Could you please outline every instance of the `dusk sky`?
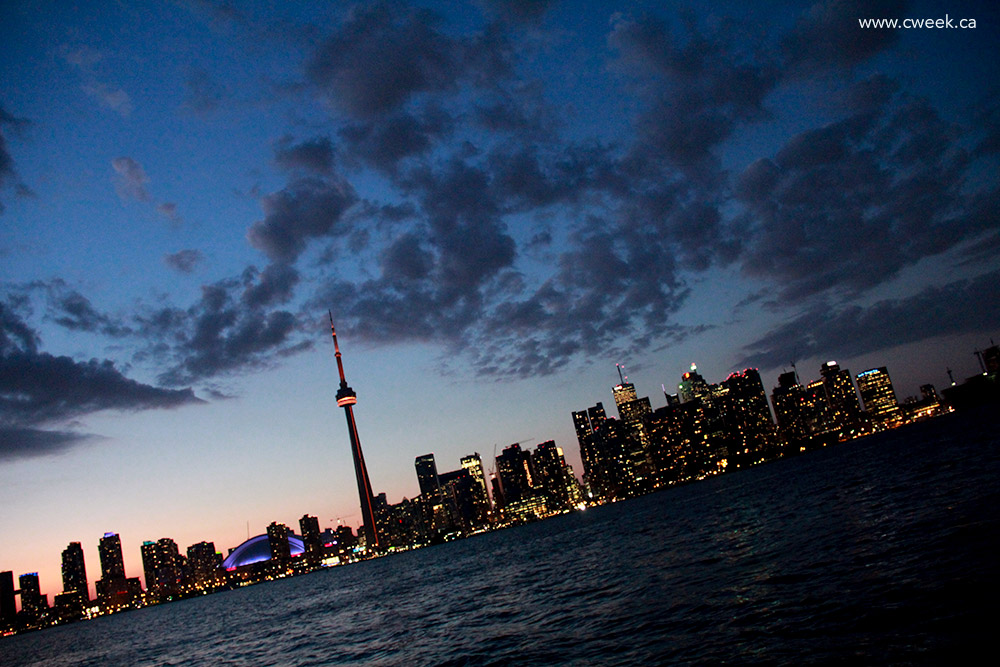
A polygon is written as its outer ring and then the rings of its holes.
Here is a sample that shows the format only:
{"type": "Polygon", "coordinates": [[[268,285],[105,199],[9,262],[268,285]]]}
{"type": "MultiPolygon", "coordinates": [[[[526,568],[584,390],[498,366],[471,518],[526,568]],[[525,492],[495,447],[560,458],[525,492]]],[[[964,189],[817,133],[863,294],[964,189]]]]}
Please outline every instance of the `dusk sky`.
{"type": "Polygon", "coordinates": [[[296,529],[304,512],[358,527],[360,512],[344,416],[335,404],[336,368],[326,311],[333,312],[373,488],[394,503],[418,493],[413,458],[434,451],[440,471],[456,469],[462,455],[479,452],[489,473],[494,447],[556,439],[579,477],[583,472],[570,413],[602,401],[612,414],[617,362],[656,409],[694,361],[709,383],[748,367],[759,367],[768,393],[792,362],[805,382],[830,358],[853,372],[887,365],[899,398],[978,372],[974,351],[1000,339],[1000,121],[996,2],[609,2],[487,1],[459,3],[57,2],[14,1],[0,7],[0,548],[0,571],[39,572],[43,593],[60,592],[60,553],[71,540],[83,543],[90,586],[100,575],[97,541],[108,530],[121,534],[128,576],[141,576],[140,543],[170,536],[181,548],[208,539],[223,553],[278,520],[296,529]],[[976,20],[976,29],[865,30],[858,18],[944,18],[976,20]]]}

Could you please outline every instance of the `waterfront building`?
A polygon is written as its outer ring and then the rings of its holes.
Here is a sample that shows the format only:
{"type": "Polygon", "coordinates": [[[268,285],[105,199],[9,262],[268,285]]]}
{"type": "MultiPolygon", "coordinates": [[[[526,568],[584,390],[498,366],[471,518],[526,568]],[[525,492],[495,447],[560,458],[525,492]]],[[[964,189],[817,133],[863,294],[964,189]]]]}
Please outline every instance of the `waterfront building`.
{"type": "Polygon", "coordinates": [[[117,534],[109,532],[104,534],[99,543],[99,550],[102,578],[96,582],[97,596],[103,613],[111,613],[134,605],[142,599],[142,587],[139,578],[129,578],[125,577],[125,571],[120,538],[117,534]]]}
{"type": "Polygon", "coordinates": [[[884,423],[900,419],[900,411],[891,380],[886,367],[878,367],[859,373],[856,378],[859,392],[865,409],[871,419],[877,423],[884,423]]]}
{"type": "Polygon", "coordinates": [[[592,499],[602,503],[634,495],[636,487],[629,465],[629,441],[627,432],[618,420],[607,418],[603,406],[600,402],[584,411],[573,413],[574,424],[581,450],[581,456],[584,466],[584,478],[592,499]]]}
{"type": "Polygon", "coordinates": [[[781,374],[778,378],[778,386],[773,389],[771,399],[780,436],[786,442],[794,442],[806,438],[811,432],[813,404],[804,386],[799,383],[795,370],[781,374]]]}
{"type": "Polygon", "coordinates": [[[421,494],[430,495],[440,494],[440,483],[437,470],[435,458],[433,452],[419,456],[415,458],[415,467],[418,480],[419,489],[421,494]]]}
{"type": "Polygon", "coordinates": [[[549,440],[538,445],[532,454],[532,463],[539,484],[546,498],[547,507],[552,511],[558,512],[571,510],[579,505],[582,501],[582,492],[570,466],[566,462],[562,449],[556,446],[554,440],[549,440]]]}
{"type": "Polygon", "coordinates": [[[321,540],[321,535],[319,521],[317,517],[306,514],[301,517],[299,522],[302,540],[305,548],[304,557],[307,564],[311,567],[316,567],[321,563],[323,556],[323,546],[321,540]]]}
{"type": "Polygon", "coordinates": [[[14,623],[16,615],[15,591],[14,580],[12,571],[2,571],[0,574],[0,628],[10,626],[14,623]]]}
{"type": "Polygon", "coordinates": [[[496,458],[496,472],[502,496],[504,507],[533,495],[534,482],[533,478],[534,474],[531,465],[531,459],[529,453],[521,449],[520,444],[516,443],[505,448],[496,458]]]}
{"type": "Polygon", "coordinates": [[[99,554],[102,577],[103,580],[123,580],[126,578],[120,537],[116,534],[110,532],[103,535],[99,542],[99,554]]]}
{"type": "Polygon", "coordinates": [[[63,585],[63,594],[75,593],[81,598],[81,602],[89,602],[89,594],[83,550],[80,542],[71,542],[62,553],[62,562],[61,569],[63,585]]]}
{"type": "Polygon", "coordinates": [[[21,604],[21,612],[33,621],[40,619],[43,614],[48,608],[47,599],[40,592],[40,587],[39,578],[37,573],[28,573],[18,576],[19,585],[21,604]]]}
{"type": "Polygon", "coordinates": [[[280,566],[287,565],[291,558],[291,546],[289,540],[289,529],[284,523],[272,522],[266,528],[271,559],[280,566]]]}
{"type": "Polygon", "coordinates": [[[197,592],[207,592],[223,586],[225,582],[224,570],[222,568],[222,556],[217,551],[213,542],[203,541],[187,547],[186,554],[190,577],[190,588],[197,592]]]}
{"type": "Polygon", "coordinates": [[[463,457],[460,461],[462,467],[468,471],[471,478],[472,487],[471,491],[475,509],[473,523],[474,529],[487,526],[491,521],[492,509],[482,462],[479,453],[474,453],[463,457]]]}
{"type": "Polygon", "coordinates": [[[830,430],[843,430],[848,429],[856,425],[860,417],[861,410],[857,392],[854,386],[849,370],[840,368],[836,361],[829,361],[820,368],[822,382],[825,388],[828,403],[825,418],[825,422],[830,430]]]}
{"type": "Polygon", "coordinates": [[[735,460],[737,465],[751,465],[762,461],[772,441],[774,426],[764,387],[758,371],[754,369],[747,369],[740,373],[733,373],[722,383],[726,391],[721,397],[721,402],[730,458],[735,460]]]}

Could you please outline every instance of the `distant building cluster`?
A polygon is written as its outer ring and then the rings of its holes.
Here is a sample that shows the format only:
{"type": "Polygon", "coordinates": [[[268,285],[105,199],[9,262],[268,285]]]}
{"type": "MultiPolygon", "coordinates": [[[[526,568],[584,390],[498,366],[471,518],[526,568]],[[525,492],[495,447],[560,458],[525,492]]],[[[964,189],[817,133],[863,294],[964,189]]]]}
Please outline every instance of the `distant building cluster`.
{"type": "Polygon", "coordinates": [[[666,405],[653,411],[648,397],[638,398],[634,385],[620,375],[621,382],[612,389],[618,417],[608,416],[601,401],[588,409],[571,413],[584,465],[584,477],[589,501],[603,503],[643,494],[665,487],[756,464],[834,442],[851,439],[927,417],[945,410],[932,384],[922,386],[922,398],[898,402],[886,367],[869,369],[852,378],[850,371],[831,361],[820,367],[819,378],[803,386],[794,370],[781,374],[769,400],[757,369],[746,369],[712,385],[699,374],[695,364],[681,377],[676,395],[664,391],[666,405]]]}
{"type": "Polygon", "coordinates": [[[488,476],[478,452],[462,458],[458,469],[439,474],[434,453],[415,457],[415,470],[420,494],[390,505],[384,493],[372,495],[352,409],[357,397],[346,382],[334,332],[340,383],[338,406],[344,407],[364,518],[356,534],[349,525],[321,531],[318,518],[307,514],[300,519],[298,536],[284,524],[272,522],[263,534],[250,538],[223,557],[209,541],[189,546],[184,555],[170,537],[141,543],[145,588],[139,578],[126,576],[119,534],[107,533],[98,541],[101,576],[95,583],[96,597],[91,599],[81,543],[72,541],[62,553],[63,590],[50,604],[35,573],[20,574],[16,585],[12,571],[0,572],[0,634],[8,634],[228,589],[450,540],[629,497],[881,431],[963,407],[1000,402],[1000,349],[995,345],[977,353],[983,372],[960,385],[954,383],[939,396],[932,384],[920,387],[921,395],[898,402],[887,368],[878,366],[853,376],[832,360],[819,368],[819,378],[802,385],[795,369],[781,374],[769,400],[757,369],[747,369],[713,385],[707,382],[692,363],[673,395],[664,389],[665,406],[654,410],[648,397],[640,397],[619,368],[620,383],[611,388],[617,416],[608,416],[602,403],[571,414],[584,467],[582,485],[554,440],[541,443],[532,451],[512,443],[495,456],[488,476]]]}

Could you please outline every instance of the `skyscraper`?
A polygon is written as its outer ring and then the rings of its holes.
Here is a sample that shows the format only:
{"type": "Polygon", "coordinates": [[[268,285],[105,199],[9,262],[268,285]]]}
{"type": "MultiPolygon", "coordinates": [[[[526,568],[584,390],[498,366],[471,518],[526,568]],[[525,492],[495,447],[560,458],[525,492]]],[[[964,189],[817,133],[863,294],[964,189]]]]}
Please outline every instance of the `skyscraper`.
{"type": "Polygon", "coordinates": [[[15,592],[14,580],[12,571],[2,571],[0,574],[0,627],[13,623],[16,615],[15,592]]]}
{"type": "Polygon", "coordinates": [[[521,450],[520,444],[516,443],[505,448],[496,458],[496,471],[503,497],[503,503],[505,507],[526,498],[531,494],[534,485],[529,452],[521,450]]]}
{"type": "Polygon", "coordinates": [[[440,483],[437,470],[435,458],[433,453],[418,456],[415,460],[415,466],[420,493],[429,496],[437,497],[440,493],[440,483]]]}
{"type": "Polygon", "coordinates": [[[62,553],[62,576],[64,593],[78,593],[83,601],[89,601],[89,594],[82,546],[80,542],[71,542],[62,553]]]}
{"type": "Polygon", "coordinates": [[[141,595],[141,586],[138,578],[126,579],[120,538],[117,534],[108,532],[99,540],[99,553],[101,565],[102,578],[96,582],[97,596],[105,612],[117,611],[133,604],[141,595]]]}
{"type": "Polygon", "coordinates": [[[899,415],[899,409],[892,383],[886,367],[878,367],[859,373],[856,378],[860,395],[865,409],[873,420],[877,422],[886,422],[899,415]]]}
{"type": "Polygon", "coordinates": [[[141,545],[143,567],[147,590],[159,599],[163,599],[180,594],[184,575],[184,564],[177,545],[171,538],[162,538],[156,542],[146,541],[141,545]]]}
{"type": "Polygon", "coordinates": [[[271,556],[271,560],[278,563],[287,564],[291,558],[291,546],[288,538],[289,534],[288,526],[281,523],[273,522],[267,526],[267,532],[268,540],[271,556]]]}
{"type": "Polygon", "coordinates": [[[321,537],[319,521],[317,517],[306,514],[301,517],[299,523],[304,549],[303,556],[308,564],[314,567],[318,565],[322,559],[323,555],[323,545],[321,541],[321,537]]]}
{"type": "Polygon", "coordinates": [[[566,462],[561,448],[557,447],[554,441],[550,440],[539,444],[532,454],[532,462],[537,478],[537,484],[541,487],[547,498],[549,508],[555,511],[564,511],[572,509],[582,501],[582,495],[571,468],[566,462]]]}
{"type": "Polygon", "coordinates": [[[39,578],[37,573],[27,573],[19,576],[19,583],[21,602],[21,611],[34,618],[38,618],[47,607],[45,599],[40,592],[39,578]]]}
{"type": "Polygon", "coordinates": [[[773,429],[773,425],[765,391],[757,369],[747,369],[740,373],[733,373],[722,383],[728,390],[722,400],[723,411],[726,429],[730,443],[730,457],[736,457],[738,461],[744,459],[749,463],[756,463],[771,439],[773,429]]]}
{"type": "Polygon", "coordinates": [[[849,370],[840,368],[836,361],[829,361],[821,367],[820,371],[826,390],[829,405],[828,422],[833,428],[840,429],[847,428],[855,424],[860,416],[860,406],[857,394],[849,370]]]}
{"type": "Polygon", "coordinates": [[[472,492],[474,499],[476,511],[475,523],[477,528],[489,524],[491,513],[491,505],[488,493],[487,485],[481,459],[478,452],[461,458],[461,467],[468,470],[472,480],[472,492]]]}
{"type": "Polygon", "coordinates": [[[99,552],[102,576],[102,580],[122,580],[126,579],[120,538],[117,534],[108,532],[99,540],[99,552]]]}
{"type": "Polygon", "coordinates": [[[186,551],[193,587],[200,591],[210,590],[222,586],[225,582],[225,577],[221,568],[222,559],[221,554],[217,553],[214,542],[203,541],[188,547],[186,551]]]}
{"type": "Polygon", "coordinates": [[[335,347],[335,357],[337,362],[340,381],[340,385],[336,395],[338,407],[344,408],[346,417],[360,500],[363,520],[363,528],[366,540],[366,550],[377,552],[381,550],[374,512],[372,490],[363,455],[353,412],[353,407],[357,402],[356,394],[353,389],[349,387],[346,381],[339,347],[331,313],[330,315],[331,331],[335,347]]]}

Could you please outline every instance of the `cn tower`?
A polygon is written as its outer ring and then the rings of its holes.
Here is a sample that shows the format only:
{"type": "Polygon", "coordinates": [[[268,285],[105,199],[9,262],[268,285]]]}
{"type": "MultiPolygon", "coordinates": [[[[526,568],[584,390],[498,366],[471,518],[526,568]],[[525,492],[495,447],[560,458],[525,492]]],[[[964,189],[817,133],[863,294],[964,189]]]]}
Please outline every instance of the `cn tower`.
{"type": "Polygon", "coordinates": [[[353,405],[357,403],[356,395],[353,389],[348,386],[346,381],[340,352],[331,312],[330,316],[331,330],[335,348],[335,353],[340,379],[340,385],[336,395],[338,406],[344,408],[347,421],[348,431],[351,445],[363,519],[363,527],[366,540],[366,548],[369,552],[381,550],[373,509],[373,494],[363,455],[353,412],[353,405]]]}

